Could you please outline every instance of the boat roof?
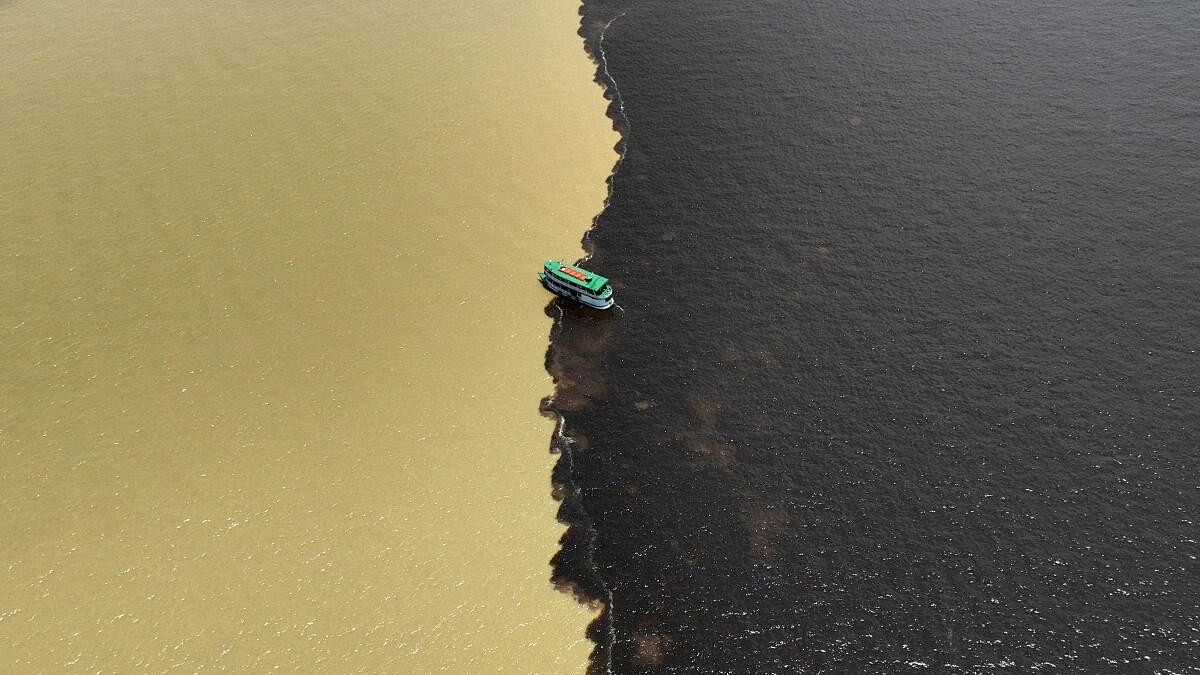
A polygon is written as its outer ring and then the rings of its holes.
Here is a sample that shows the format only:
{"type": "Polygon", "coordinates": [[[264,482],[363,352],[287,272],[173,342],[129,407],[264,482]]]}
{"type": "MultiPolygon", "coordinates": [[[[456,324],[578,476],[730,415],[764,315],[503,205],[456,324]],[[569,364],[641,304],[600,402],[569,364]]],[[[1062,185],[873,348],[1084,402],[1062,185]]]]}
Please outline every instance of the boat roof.
{"type": "Polygon", "coordinates": [[[610,282],[607,278],[575,265],[571,265],[558,260],[547,260],[544,264],[546,271],[553,274],[558,278],[573,285],[581,287],[593,292],[597,292],[610,282]]]}

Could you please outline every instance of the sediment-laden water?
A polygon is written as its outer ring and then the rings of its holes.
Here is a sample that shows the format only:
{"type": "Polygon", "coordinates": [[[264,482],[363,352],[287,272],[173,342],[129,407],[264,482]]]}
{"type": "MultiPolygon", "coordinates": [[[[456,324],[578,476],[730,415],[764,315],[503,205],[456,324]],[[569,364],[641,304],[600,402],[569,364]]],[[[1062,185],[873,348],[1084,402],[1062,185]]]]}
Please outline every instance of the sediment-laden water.
{"type": "Polygon", "coordinates": [[[625,152],[609,205],[590,236],[591,267],[615,279],[621,310],[602,316],[568,309],[548,357],[568,438],[555,478],[568,496],[562,514],[575,523],[556,562],[558,574],[610,607],[593,629],[595,671],[623,673],[1196,673],[1200,667],[1198,384],[1200,337],[1200,191],[1199,11],[1191,3],[1105,1],[1092,4],[813,2],[651,4],[587,1],[582,29],[594,54],[606,50],[600,73],[614,99],[610,114],[625,133],[625,152]]]}
{"type": "Polygon", "coordinates": [[[21,0],[0,3],[0,669],[7,673],[64,672],[579,672],[590,649],[583,632],[594,613],[551,587],[549,562],[562,527],[555,522],[545,438],[551,427],[535,408],[552,387],[540,366],[551,321],[541,313],[547,299],[535,276],[543,258],[577,255],[579,236],[601,206],[615,139],[577,31],[577,5],[557,2],[435,5],[408,2],[290,3],[21,0]]]}

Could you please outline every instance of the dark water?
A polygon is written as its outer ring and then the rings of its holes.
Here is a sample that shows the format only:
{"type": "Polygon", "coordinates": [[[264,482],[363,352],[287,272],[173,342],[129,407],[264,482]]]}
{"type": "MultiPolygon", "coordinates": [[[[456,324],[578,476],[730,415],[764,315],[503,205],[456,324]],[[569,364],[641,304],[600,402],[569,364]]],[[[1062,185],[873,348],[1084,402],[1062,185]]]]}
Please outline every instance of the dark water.
{"type": "Polygon", "coordinates": [[[1200,673],[1200,433],[1200,5],[1190,2],[971,3],[853,1],[644,3],[588,0],[582,30],[595,52],[601,26],[617,15],[602,43],[628,119],[611,108],[628,141],[609,205],[591,235],[592,267],[616,279],[622,311],[601,317],[569,309],[548,358],[572,446],[555,475],[569,493],[562,515],[575,523],[556,562],[560,578],[612,607],[594,627],[596,671],[620,673],[1200,673]]]}

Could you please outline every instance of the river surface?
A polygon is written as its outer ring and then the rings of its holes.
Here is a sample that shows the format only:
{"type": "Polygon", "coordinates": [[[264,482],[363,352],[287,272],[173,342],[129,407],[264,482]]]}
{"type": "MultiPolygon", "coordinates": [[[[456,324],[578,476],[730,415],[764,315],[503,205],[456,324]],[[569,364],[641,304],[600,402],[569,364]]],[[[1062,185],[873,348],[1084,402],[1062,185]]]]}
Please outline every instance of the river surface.
{"type": "Polygon", "coordinates": [[[558,570],[610,607],[595,629],[597,670],[624,673],[1065,673],[1126,675],[1200,673],[1200,303],[1200,5],[1180,1],[1058,3],[843,0],[666,3],[588,0],[584,25],[592,50],[605,49],[613,116],[625,133],[626,153],[613,184],[613,199],[592,233],[589,267],[615,279],[620,310],[604,316],[568,310],[549,361],[571,442],[556,476],[568,489],[572,527],[558,570]]]}
{"type": "Polygon", "coordinates": [[[426,3],[387,1],[311,3],[13,0],[0,3],[0,630],[0,672],[20,672],[580,672],[590,649],[583,630],[595,613],[550,586],[550,559],[561,531],[550,491],[549,423],[536,407],[552,387],[541,365],[551,324],[535,274],[543,258],[579,256],[579,238],[603,203],[615,138],[578,31],[578,6],[570,2],[426,3]]]}

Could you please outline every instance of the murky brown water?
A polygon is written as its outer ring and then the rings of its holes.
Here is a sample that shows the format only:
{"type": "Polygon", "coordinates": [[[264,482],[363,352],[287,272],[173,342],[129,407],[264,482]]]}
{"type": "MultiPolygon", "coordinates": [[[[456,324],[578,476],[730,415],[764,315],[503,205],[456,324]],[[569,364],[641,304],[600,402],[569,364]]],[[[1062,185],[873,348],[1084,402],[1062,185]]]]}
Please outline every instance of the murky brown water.
{"type": "Polygon", "coordinates": [[[206,669],[350,672],[571,672],[581,670],[590,648],[582,633],[591,613],[550,588],[548,563],[560,532],[549,487],[548,422],[536,415],[537,400],[551,389],[541,365],[550,325],[535,274],[542,257],[577,255],[579,236],[601,203],[615,139],[577,35],[577,6],[570,2],[443,4],[408,2],[302,3],[18,0],[0,3],[0,601],[0,671],[194,672],[206,669]]]}

